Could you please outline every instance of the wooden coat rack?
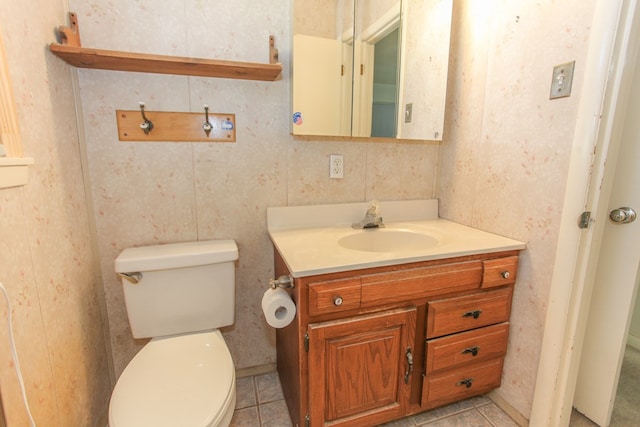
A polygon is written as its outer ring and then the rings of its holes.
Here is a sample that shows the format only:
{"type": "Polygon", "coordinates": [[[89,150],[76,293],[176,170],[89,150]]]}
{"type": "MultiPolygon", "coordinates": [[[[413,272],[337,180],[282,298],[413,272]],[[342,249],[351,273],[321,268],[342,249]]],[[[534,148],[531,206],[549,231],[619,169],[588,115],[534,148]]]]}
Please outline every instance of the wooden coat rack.
{"type": "Polygon", "coordinates": [[[236,142],[236,135],[235,114],[209,113],[206,105],[204,112],[198,113],[145,111],[143,103],[140,110],[116,110],[116,116],[119,140],[123,141],[202,142],[236,142]]]}

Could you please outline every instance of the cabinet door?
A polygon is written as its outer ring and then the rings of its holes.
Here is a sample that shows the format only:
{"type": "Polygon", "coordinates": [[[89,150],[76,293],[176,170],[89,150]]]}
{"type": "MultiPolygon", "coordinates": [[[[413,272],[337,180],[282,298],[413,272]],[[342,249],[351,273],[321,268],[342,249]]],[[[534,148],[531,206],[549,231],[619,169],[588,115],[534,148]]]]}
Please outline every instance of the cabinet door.
{"type": "Polygon", "coordinates": [[[376,425],[402,416],[406,413],[409,401],[413,367],[413,345],[416,321],[416,308],[412,307],[348,319],[309,325],[309,406],[311,427],[324,426],[359,426],[376,425]]]}

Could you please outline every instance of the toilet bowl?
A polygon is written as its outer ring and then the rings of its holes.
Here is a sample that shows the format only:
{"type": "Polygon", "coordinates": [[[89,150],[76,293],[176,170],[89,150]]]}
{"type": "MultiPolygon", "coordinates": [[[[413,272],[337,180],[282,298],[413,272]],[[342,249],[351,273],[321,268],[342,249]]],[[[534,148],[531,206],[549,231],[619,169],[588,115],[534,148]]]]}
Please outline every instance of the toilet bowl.
{"type": "Polygon", "coordinates": [[[228,426],[232,418],[236,400],[235,373],[232,358],[219,330],[210,331],[152,339],[132,360],[121,375],[112,394],[109,412],[109,427],[174,427],[178,426],[201,427],[228,426]]]}

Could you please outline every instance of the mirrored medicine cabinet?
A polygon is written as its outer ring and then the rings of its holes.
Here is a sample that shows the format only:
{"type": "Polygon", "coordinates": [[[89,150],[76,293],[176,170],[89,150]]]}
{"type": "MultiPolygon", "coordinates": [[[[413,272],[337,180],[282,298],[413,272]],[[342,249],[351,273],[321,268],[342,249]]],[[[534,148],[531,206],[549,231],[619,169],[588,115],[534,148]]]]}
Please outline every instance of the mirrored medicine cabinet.
{"type": "Polygon", "coordinates": [[[375,137],[426,140],[441,140],[443,132],[453,0],[293,0],[292,131],[294,135],[354,137],[375,137]]]}

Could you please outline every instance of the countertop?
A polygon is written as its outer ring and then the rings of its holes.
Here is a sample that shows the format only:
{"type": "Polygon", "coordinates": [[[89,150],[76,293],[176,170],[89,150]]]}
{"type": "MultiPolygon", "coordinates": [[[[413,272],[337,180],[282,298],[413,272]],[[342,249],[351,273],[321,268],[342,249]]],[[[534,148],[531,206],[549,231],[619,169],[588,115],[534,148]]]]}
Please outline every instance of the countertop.
{"type": "Polygon", "coordinates": [[[405,202],[380,202],[381,215],[384,219],[385,229],[353,229],[351,223],[361,221],[369,203],[275,208],[268,208],[268,230],[271,240],[294,278],[337,272],[471,255],[524,249],[526,243],[445,220],[437,217],[437,199],[405,202]],[[389,251],[356,250],[347,248],[340,244],[340,239],[364,233],[390,233],[428,235],[433,243],[422,245],[404,245],[389,251]]]}

